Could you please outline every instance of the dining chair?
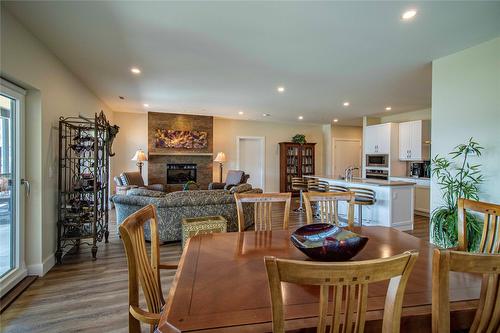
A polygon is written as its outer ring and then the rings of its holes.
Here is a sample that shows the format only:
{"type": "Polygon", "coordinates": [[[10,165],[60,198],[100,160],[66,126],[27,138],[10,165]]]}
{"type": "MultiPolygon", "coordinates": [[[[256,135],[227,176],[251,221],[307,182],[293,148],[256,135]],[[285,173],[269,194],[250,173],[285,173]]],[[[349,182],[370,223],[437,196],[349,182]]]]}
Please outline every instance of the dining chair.
{"type": "Polygon", "coordinates": [[[141,332],[140,322],[142,322],[150,325],[150,332],[153,332],[160,319],[160,314],[165,302],[162,291],[160,276],[160,269],[177,269],[177,263],[160,263],[159,239],[158,230],[158,219],[155,207],[150,204],[127,217],[119,227],[119,232],[124,245],[128,264],[129,322],[129,332],[134,333],[141,332]],[[151,254],[149,259],[144,236],[144,224],[150,222],[151,238],[151,254]],[[139,283],[145,297],[148,310],[144,310],[139,307],[139,283]]]}
{"type": "Polygon", "coordinates": [[[347,191],[349,192],[308,192],[303,194],[306,210],[307,224],[314,223],[314,217],[312,203],[316,203],[319,211],[319,216],[321,223],[329,223],[338,225],[339,220],[338,217],[338,201],[348,201],[348,225],[352,226],[354,222],[354,193],[347,191]]]}
{"type": "Polygon", "coordinates": [[[417,251],[409,251],[404,253],[387,258],[359,261],[328,263],[279,259],[267,256],[264,258],[267,272],[272,306],[273,333],[281,333],[285,331],[285,325],[283,303],[282,283],[286,282],[300,285],[310,285],[319,286],[319,317],[317,329],[318,333],[326,332],[327,326],[331,326],[329,332],[352,333],[360,333],[364,330],[367,307],[368,291],[369,283],[390,280],[385,300],[382,328],[383,333],[396,333],[400,331],[400,321],[403,297],[407,282],[418,255],[417,251]],[[328,300],[333,293],[332,303],[328,300]]]}
{"type": "Polygon", "coordinates": [[[500,205],[466,199],[458,198],[458,250],[463,251],[468,251],[467,228],[467,210],[484,214],[484,221],[482,235],[478,252],[483,253],[499,253],[500,247],[500,205]]]}
{"type": "Polygon", "coordinates": [[[238,227],[240,232],[245,231],[245,217],[244,215],[243,204],[248,203],[254,203],[254,219],[255,231],[261,231],[272,230],[273,204],[281,203],[285,203],[283,215],[283,221],[282,228],[287,230],[288,226],[291,201],[291,193],[235,193],[234,196],[236,201],[238,221],[238,227]]]}
{"type": "Polygon", "coordinates": [[[463,272],[479,274],[483,275],[481,287],[479,303],[469,333],[495,333],[500,332],[500,282],[499,278],[500,266],[500,254],[493,254],[473,253],[440,249],[435,249],[433,255],[432,290],[432,333],[450,332],[450,310],[449,287],[449,272],[463,272]]]}

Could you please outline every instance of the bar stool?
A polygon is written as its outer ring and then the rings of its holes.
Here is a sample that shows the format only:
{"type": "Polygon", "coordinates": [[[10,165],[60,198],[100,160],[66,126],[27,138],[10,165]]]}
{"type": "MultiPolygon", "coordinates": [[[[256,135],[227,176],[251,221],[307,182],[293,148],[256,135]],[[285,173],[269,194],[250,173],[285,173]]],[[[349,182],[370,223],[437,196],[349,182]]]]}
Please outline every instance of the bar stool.
{"type": "Polygon", "coordinates": [[[316,178],[310,178],[307,184],[308,188],[308,192],[328,192],[329,190],[330,184],[326,181],[320,180],[316,178]]]}
{"type": "Polygon", "coordinates": [[[361,227],[362,225],[362,210],[363,206],[367,205],[373,205],[376,201],[375,196],[375,192],[372,190],[364,188],[353,187],[349,187],[349,191],[353,192],[355,196],[354,203],[356,205],[358,205],[358,223],[361,227]]]}
{"type": "MultiPolygon", "coordinates": [[[[320,180],[317,178],[309,178],[308,185],[308,192],[318,192],[322,193],[329,192],[329,188],[330,184],[326,181],[320,180]]],[[[314,218],[318,218],[320,217],[320,213],[319,206],[316,202],[313,202],[312,205],[313,213],[314,211],[313,216],[314,218]]]]}
{"type": "Polygon", "coordinates": [[[299,212],[304,212],[305,210],[303,206],[303,200],[302,195],[303,191],[307,191],[308,189],[308,179],[306,179],[302,177],[292,177],[291,185],[292,189],[292,190],[299,191],[299,206],[296,210],[295,208],[294,211],[299,212]]]}

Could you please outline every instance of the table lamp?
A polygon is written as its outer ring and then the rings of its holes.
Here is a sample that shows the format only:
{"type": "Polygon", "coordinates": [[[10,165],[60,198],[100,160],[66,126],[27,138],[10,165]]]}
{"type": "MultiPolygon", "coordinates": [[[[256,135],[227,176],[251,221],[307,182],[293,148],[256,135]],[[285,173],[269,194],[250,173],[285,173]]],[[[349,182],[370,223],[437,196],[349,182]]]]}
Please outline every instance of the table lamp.
{"type": "Polygon", "coordinates": [[[220,182],[222,183],[223,165],[224,162],[226,162],[226,156],[223,152],[219,152],[214,160],[214,162],[218,162],[220,166],[220,182]]]}
{"type": "Polygon", "coordinates": [[[137,161],[136,165],[139,167],[139,171],[142,177],[142,170],[143,162],[148,160],[147,156],[142,149],[138,149],[132,159],[133,161],[137,161]]]}

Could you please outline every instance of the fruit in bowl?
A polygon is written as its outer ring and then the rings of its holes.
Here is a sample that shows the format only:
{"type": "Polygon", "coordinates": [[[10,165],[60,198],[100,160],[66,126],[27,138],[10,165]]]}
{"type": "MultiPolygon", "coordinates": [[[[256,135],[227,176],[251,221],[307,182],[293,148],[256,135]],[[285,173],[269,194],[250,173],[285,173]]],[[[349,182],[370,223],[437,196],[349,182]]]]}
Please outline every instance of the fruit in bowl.
{"type": "Polygon", "coordinates": [[[312,259],[319,261],[345,261],[351,259],[363,249],[367,242],[368,238],[357,234],[334,225],[325,223],[316,223],[303,226],[292,233],[291,240],[295,247],[312,259]]]}

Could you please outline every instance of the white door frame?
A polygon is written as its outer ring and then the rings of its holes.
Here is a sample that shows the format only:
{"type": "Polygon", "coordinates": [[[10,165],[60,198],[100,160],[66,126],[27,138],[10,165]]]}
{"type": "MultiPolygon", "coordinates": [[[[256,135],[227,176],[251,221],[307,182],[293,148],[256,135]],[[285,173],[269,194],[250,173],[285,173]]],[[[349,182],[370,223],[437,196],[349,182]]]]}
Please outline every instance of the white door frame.
{"type": "MultiPolygon", "coordinates": [[[[335,171],[335,162],[336,164],[335,155],[335,149],[336,141],[341,141],[358,142],[360,146],[360,162],[359,171],[360,177],[362,174],[363,154],[363,150],[361,144],[362,144],[362,140],[361,139],[343,138],[333,138],[332,141],[332,175],[335,171]]],[[[336,176],[338,175],[333,175],[336,176]]]]}
{"type": "Polygon", "coordinates": [[[2,296],[23,279],[27,274],[27,270],[25,262],[25,244],[24,201],[24,193],[21,182],[25,174],[24,138],[25,132],[24,114],[25,104],[25,90],[5,80],[0,78],[0,89],[2,93],[17,100],[15,114],[14,113],[15,139],[14,173],[14,177],[12,180],[16,187],[14,200],[15,210],[14,216],[17,218],[13,222],[13,226],[15,234],[12,247],[14,251],[13,255],[14,268],[4,276],[1,280],[0,296],[2,296]]]}
{"type": "Polygon", "coordinates": [[[236,139],[236,150],[237,160],[236,167],[239,171],[240,167],[240,140],[256,140],[260,141],[261,155],[262,162],[263,162],[261,166],[261,178],[262,190],[265,191],[265,164],[266,166],[265,159],[265,136],[237,136],[236,139]]]}

